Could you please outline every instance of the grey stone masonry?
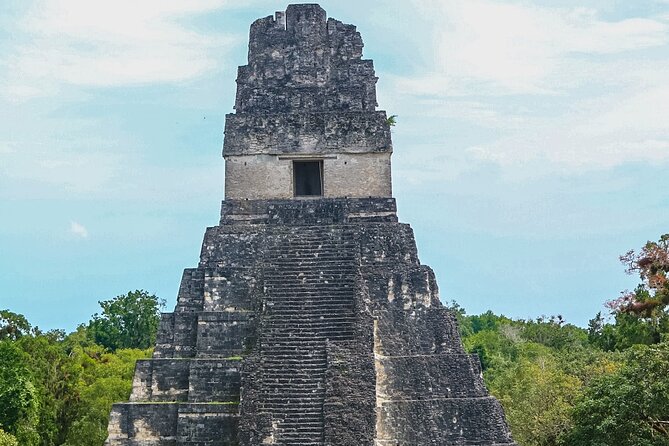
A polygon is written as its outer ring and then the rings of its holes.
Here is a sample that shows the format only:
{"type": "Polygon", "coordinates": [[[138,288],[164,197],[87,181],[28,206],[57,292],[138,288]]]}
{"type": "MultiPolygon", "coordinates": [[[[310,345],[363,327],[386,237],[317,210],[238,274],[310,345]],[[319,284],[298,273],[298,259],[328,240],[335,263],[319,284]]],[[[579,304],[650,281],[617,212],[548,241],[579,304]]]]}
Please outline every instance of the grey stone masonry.
{"type": "Polygon", "coordinates": [[[249,45],[248,64],[239,68],[235,108],[238,113],[291,113],[297,111],[360,112],[364,111],[374,113],[377,105],[375,85],[376,81],[372,60],[362,60],[363,41],[355,26],[346,24],[331,18],[327,20],[325,11],[317,4],[288,5],[287,12],[257,20],[251,26],[249,45]]]}
{"type": "Polygon", "coordinates": [[[362,58],[363,42],[355,27],[327,17],[325,11],[316,4],[289,5],[286,11],[255,21],[251,27],[249,45],[248,64],[239,68],[237,80],[236,112],[226,116],[223,152],[226,162],[226,200],[263,199],[291,199],[294,191],[293,161],[302,158],[322,161],[323,197],[391,197],[390,156],[392,152],[391,132],[385,111],[376,110],[376,78],[372,61],[362,58]]]}
{"type": "Polygon", "coordinates": [[[237,81],[236,114],[227,115],[224,148],[224,155],[234,155],[264,153],[291,153],[303,151],[334,152],[380,152],[393,150],[385,112],[376,111],[376,78],[372,60],[362,60],[363,41],[355,26],[345,24],[332,18],[326,19],[326,13],[319,5],[289,5],[286,11],[256,21],[251,25],[248,64],[239,68],[237,81]]]}
{"type": "Polygon", "coordinates": [[[206,230],[197,267],[184,270],[175,310],[162,316],[153,358],[137,362],[130,401],[112,406],[107,446],[515,446],[499,402],[486,392],[478,358],[464,351],[454,316],[440,302],[434,271],[420,263],[412,229],[397,220],[396,204],[390,193],[390,129],[384,112],[376,111],[375,77],[372,62],[362,59],[362,41],[355,27],[328,18],[318,5],[290,5],[286,12],[258,20],[251,27],[248,65],[239,68],[236,113],[227,116],[224,154],[226,161],[226,193],[219,224],[206,230]],[[290,191],[293,159],[319,161],[324,191],[318,196],[294,197],[290,191]]]}
{"type": "Polygon", "coordinates": [[[385,112],[376,111],[376,80],[373,61],[362,59],[362,39],[355,27],[325,16],[325,12],[319,5],[290,5],[285,13],[277,12],[275,16],[257,20],[251,26],[249,46],[249,63],[239,68],[235,106],[237,113],[226,116],[224,155],[236,155],[258,153],[291,153],[316,149],[319,153],[332,152],[372,152],[393,151],[385,112]]]}

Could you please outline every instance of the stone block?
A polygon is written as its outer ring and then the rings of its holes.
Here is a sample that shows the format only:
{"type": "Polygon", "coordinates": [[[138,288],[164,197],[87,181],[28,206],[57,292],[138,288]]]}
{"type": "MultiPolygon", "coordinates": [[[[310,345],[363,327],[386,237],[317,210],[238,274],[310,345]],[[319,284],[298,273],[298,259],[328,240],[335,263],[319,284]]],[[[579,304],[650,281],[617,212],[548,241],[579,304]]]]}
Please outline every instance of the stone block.
{"type": "Polygon", "coordinates": [[[202,297],[204,282],[204,271],[196,268],[192,268],[184,270],[177,298],[176,312],[195,312],[203,310],[202,304],[202,297]]]}
{"type": "Polygon", "coordinates": [[[189,377],[189,389],[188,393],[190,402],[198,403],[203,402],[239,402],[240,398],[240,369],[241,359],[228,360],[214,359],[208,360],[198,359],[190,362],[189,377]]]}
{"type": "Polygon", "coordinates": [[[395,268],[399,265],[414,265],[419,263],[417,253],[413,232],[410,226],[405,224],[399,224],[393,227],[393,231],[388,231],[388,226],[381,224],[368,224],[360,227],[361,251],[362,254],[361,259],[363,266],[372,266],[376,268],[382,268],[385,266],[395,268]]]}
{"type": "Polygon", "coordinates": [[[110,416],[109,435],[106,444],[111,445],[136,446],[176,446],[178,410],[178,405],[174,403],[126,403],[114,405],[110,416]]]}
{"type": "Polygon", "coordinates": [[[374,359],[371,338],[366,344],[361,342],[345,343],[329,343],[327,347],[328,368],[325,376],[326,394],[323,408],[324,414],[324,446],[346,446],[350,445],[369,446],[374,446],[376,413],[375,380],[374,359]]]}
{"type": "Polygon", "coordinates": [[[257,253],[262,250],[263,232],[244,227],[238,226],[226,225],[207,229],[204,239],[200,257],[200,265],[204,267],[214,268],[218,267],[233,268],[253,267],[258,261],[257,253]]]}
{"type": "Polygon", "coordinates": [[[130,398],[131,401],[158,402],[171,402],[186,401],[188,398],[190,361],[187,359],[164,358],[160,359],[155,358],[147,360],[139,360],[136,365],[135,376],[133,383],[133,391],[130,398]]]}
{"type": "Polygon", "coordinates": [[[177,432],[178,430],[178,446],[237,446],[239,416],[237,404],[184,404],[179,406],[177,432]]]}
{"type": "Polygon", "coordinates": [[[174,353],[174,325],[175,313],[163,313],[160,320],[157,335],[156,345],[154,351],[154,357],[171,357],[174,353]]]}
{"type": "Polygon", "coordinates": [[[380,444],[385,445],[412,446],[454,445],[514,445],[499,402],[492,397],[456,399],[430,399],[427,394],[424,399],[381,403],[377,413],[377,436],[380,444]]]}
{"type": "Polygon", "coordinates": [[[254,271],[247,268],[213,268],[204,270],[204,285],[203,294],[200,294],[200,302],[204,297],[203,308],[205,312],[227,312],[250,311],[253,306],[253,293],[257,284],[258,279],[254,271]]]}
{"type": "Polygon", "coordinates": [[[191,357],[195,356],[195,348],[197,336],[197,325],[198,313],[190,312],[177,312],[162,315],[158,331],[156,348],[154,351],[154,357],[158,358],[169,357],[191,357]]]}
{"type": "MultiPolygon", "coordinates": [[[[251,224],[299,226],[327,222],[334,224],[369,222],[397,222],[395,199],[391,198],[377,198],[336,198],[313,200],[228,200],[222,201],[221,218],[221,225],[246,225],[251,224]]],[[[256,232],[265,233],[261,228],[257,227],[256,232]]]]}
{"type": "Polygon", "coordinates": [[[248,334],[250,317],[250,313],[234,312],[208,312],[199,314],[197,326],[197,357],[225,357],[238,356],[243,354],[245,350],[244,341],[248,334]]]}
{"type": "Polygon", "coordinates": [[[418,400],[426,397],[435,398],[478,398],[487,396],[482,377],[478,359],[467,354],[442,354],[438,355],[418,355],[394,357],[376,357],[376,368],[377,397],[380,401],[397,400],[418,400]]]}

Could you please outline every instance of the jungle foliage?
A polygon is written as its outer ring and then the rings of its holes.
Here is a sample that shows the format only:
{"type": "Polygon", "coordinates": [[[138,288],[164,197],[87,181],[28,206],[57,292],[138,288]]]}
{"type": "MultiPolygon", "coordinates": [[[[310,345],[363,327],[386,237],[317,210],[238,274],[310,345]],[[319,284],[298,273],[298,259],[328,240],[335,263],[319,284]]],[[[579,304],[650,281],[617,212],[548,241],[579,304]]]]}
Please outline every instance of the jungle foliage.
{"type": "Polygon", "coordinates": [[[458,317],[465,348],[480,355],[487,387],[503,404],[515,440],[522,446],[669,446],[669,280],[669,235],[664,235],[656,242],[649,242],[637,253],[632,250],[619,258],[629,274],[638,275],[640,282],[635,290],[623,292],[620,297],[606,303],[611,315],[605,317],[600,312],[590,320],[587,329],[568,324],[561,316],[543,317],[533,320],[514,320],[488,312],[482,315],[468,316],[456,303],[451,304],[458,317]]]}
{"type": "Polygon", "coordinates": [[[44,332],[28,323],[25,317],[8,311],[0,311],[0,446],[83,446],[102,445],[107,435],[107,422],[112,403],[125,400],[129,397],[136,359],[149,357],[152,351],[146,348],[147,339],[155,339],[160,301],[144,291],[134,291],[102,303],[103,316],[95,315],[89,323],[80,325],[77,330],[69,334],[59,330],[44,332]],[[124,320],[134,320],[133,325],[113,324],[100,324],[101,320],[124,320]],[[132,335],[137,328],[148,331],[140,336],[132,335]],[[109,332],[102,334],[103,327],[107,327],[109,332]],[[120,340],[107,343],[111,339],[120,340]]]}

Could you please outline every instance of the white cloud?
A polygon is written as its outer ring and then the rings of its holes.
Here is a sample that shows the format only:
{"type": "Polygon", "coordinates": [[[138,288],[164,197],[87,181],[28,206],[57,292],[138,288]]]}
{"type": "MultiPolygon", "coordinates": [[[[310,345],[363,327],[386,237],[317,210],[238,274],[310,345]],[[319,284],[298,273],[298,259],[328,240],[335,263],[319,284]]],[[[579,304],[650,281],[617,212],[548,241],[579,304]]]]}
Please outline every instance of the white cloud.
{"type": "Polygon", "coordinates": [[[92,199],[106,201],[116,200],[161,203],[177,200],[188,201],[201,194],[203,190],[219,192],[221,185],[222,167],[214,153],[213,158],[216,162],[190,166],[181,164],[169,165],[158,165],[146,161],[139,153],[142,149],[129,150],[118,141],[99,141],[87,138],[84,147],[60,148],[49,145],[34,144],[29,146],[23,146],[21,150],[14,150],[9,145],[6,152],[0,142],[0,198],[23,199],[69,200],[92,199]],[[116,150],[110,149],[110,145],[117,146],[116,150]]]}
{"type": "Polygon", "coordinates": [[[632,18],[616,21],[605,21],[599,18],[595,10],[584,8],[561,9],[557,8],[543,8],[518,2],[506,2],[490,0],[454,0],[446,2],[438,0],[415,0],[417,9],[433,16],[434,59],[431,73],[412,84],[427,84],[432,88],[443,84],[442,91],[452,87],[457,92],[462,89],[478,93],[480,88],[491,88],[501,93],[537,93],[555,91],[570,60],[586,55],[605,55],[665,45],[669,40],[669,25],[659,20],[648,18],[632,18]]]}
{"type": "Polygon", "coordinates": [[[85,239],[89,237],[89,234],[87,228],[81,224],[75,221],[71,221],[70,224],[70,233],[79,238],[85,239]]]}
{"type": "Polygon", "coordinates": [[[597,100],[576,101],[572,110],[561,115],[529,120],[526,128],[510,129],[494,142],[469,149],[468,153],[475,159],[511,167],[534,163],[559,170],[576,171],[611,168],[630,163],[642,162],[653,164],[669,163],[669,129],[666,124],[666,118],[669,114],[669,87],[657,87],[632,93],[628,92],[604,97],[597,100]]]}
{"type": "Polygon", "coordinates": [[[225,52],[237,40],[229,35],[196,32],[184,25],[181,19],[209,12],[231,5],[228,0],[206,0],[195,2],[156,0],[99,2],[84,0],[52,0],[37,2],[18,26],[23,42],[10,51],[4,63],[10,76],[6,81],[5,95],[14,100],[56,93],[65,85],[104,86],[160,82],[175,82],[194,78],[210,71],[223,61],[225,52]]]}
{"type": "Polygon", "coordinates": [[[13,143],[6,141],[0,141],[0,155],[5,155],[14,153],[16,151],[14,147],[13,148],[13,143]]]}
{"type": "Polygon", "coordinates": [[[625,134],[646,134],[650,132],[655,132],[669,136],[669,85],[664,84],[659,86],[638,91],[631,95],[627,95],[615,99],[615,103],[609,104],[596,115],[590,122],[581,124],[586,126],[595,134],[607,133],[612,129],[625,134]]]}
{"type": "Polygon", "coordinates": [[[415,1],[416,9],[434,15],[433,59],[417,70],[418,76],[393,77],[395,109],[411,108],[412,112],[431,119],[436,145],[443,138],[442,151],[449,156],[432,157],[433,165],[453,172],[453,164],[490,163],[503,167],[509,174],[577,173],[634,163],[669,164],[669,128],[666,123],[669,112],[669,25],[662,16],[632,17],[606,21],[596,9],[578,8],[550,8],[513,0],[456,0],[446,1],[415,1]],[[441,129],[469,128],[469,134],[453,143],[452,133],[441,129]]]}
{"type": "Polygon", "coordinates": [[[526,111],[518,108],[509,106],[505,107],[500,106],[492,107],[488,103],[478,100],[469,100],[465,98],[459,98],[455,100],[444,101],[440,99],[421,99],[418,103],[424,110],[423,115],[436,117],[444,119],[475,122],[480,126],[495,129],[517,129],[525,127],[528,121],[527,117],[523,115],[526,111]]]}

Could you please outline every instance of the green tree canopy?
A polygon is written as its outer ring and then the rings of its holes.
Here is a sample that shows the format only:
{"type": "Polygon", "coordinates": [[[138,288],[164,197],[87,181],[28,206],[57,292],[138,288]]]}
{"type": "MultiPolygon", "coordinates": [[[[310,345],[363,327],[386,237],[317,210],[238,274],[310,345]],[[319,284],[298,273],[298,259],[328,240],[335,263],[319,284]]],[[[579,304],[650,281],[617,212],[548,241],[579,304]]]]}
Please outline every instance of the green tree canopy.
{"type": "Polygon", "coordinates": [[[39,407],[38,395],[32,382],[27,362],[29,357],[13,343],[8,341],[0,341],[0,428],[20,440],[22,446],[30,446],[35,444],[38,439],[35,429],[39,407]]]}
{"type": "Polygon", "coordinates": [[[73,419],[67,433],[67,438],[63,446],[79,446],[102,445],[107,437],[107,431],[108,419],[113,403],[127,400],[131,391],[133,374],[136,360],[150,357],[151,350],[133,350],[119,349],[114,354],[106,352],[99,346],[92,346],[83,348],[76,348],[72,353],[73,360],[81,365],[83,369],[77,389],[80,398],[75,411],[76,415],[73,419]]]}
{"type": "Polygon", "coordinates": [[[19,446],[16,437],[0,429],[0,446],[19,446]]]}
{"type": "Polygon", "coordinates": [[[142,290],[136,290],[110,300],[98,302],[102,308],[102,313],[94,315],[88,326],[89,334],[96,343],[112,351],[129,348],[146,349],[154,345],[160,317],[160,309],[164,306],[164,302],[154,295],[142,290]]]}
{"type": "Polygon", "coordinates": [[[504,406],[508,422],[512,426],[514,438],[520,445],[545,446],[555,446],[562,435],[569,430],[571,424],[570,411],[581,389],[582,384],[578,378],[563,371],[558,361],[547,347],[533,343],[525,343],[520,347],[519,358],[497,373],[488,382],[491,391],[504,406]]]}
{"type": "Polygon", "coordinates": [[[31,336],[24,336],[16,343],[27,355],[28,363],[40,401],[39,420],[36,428],[43,445],[61,445],[64,440],[68,427],[75,416],[74,409],[79,399],[77,387],[83,368],[76,362],[64,344],[65,334],[60,330],[53,330],[45,333],[37,331],[31,336]]]}
{"type": "Polygon", "coordinates": [[[669,342],[650,346],[634,346],[625,353],[623,365],[615,372],[604,376],[596,380],[587,388],[577,404],[573,414],[574,428],[566,438],[564,444],[570,446],[618,446],[623,445],[646,446],[669,446],[669,342]]]}
{"type": "Polygon", "coordinates": [[[660,343],[669,339],[669,234],[665,234],[656,242],[647,242],[638,254],[633,249],[619,258],[625,264],[627,273],[638,275],[641,281],[633,291],[626,291],[618,298],[607,303],[615,323],[607,323],[600,313],[590,320],[588,328],[589,342],[607,351],[616,350],[622,351],[638,344],[649,345],[660,343]]]}
{"type": "Polygon", "coordinates": [[[0,310],[0,340],[15,340],[22,336],[30,333],[32,327],[24,316],[20,314],[14,313],[8,310],[0,310]]]}

